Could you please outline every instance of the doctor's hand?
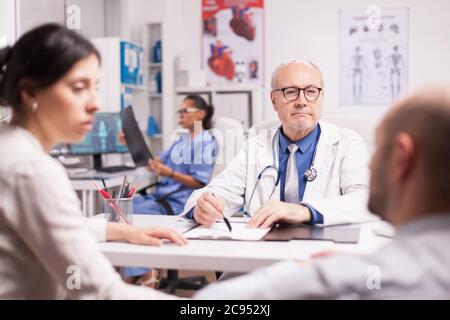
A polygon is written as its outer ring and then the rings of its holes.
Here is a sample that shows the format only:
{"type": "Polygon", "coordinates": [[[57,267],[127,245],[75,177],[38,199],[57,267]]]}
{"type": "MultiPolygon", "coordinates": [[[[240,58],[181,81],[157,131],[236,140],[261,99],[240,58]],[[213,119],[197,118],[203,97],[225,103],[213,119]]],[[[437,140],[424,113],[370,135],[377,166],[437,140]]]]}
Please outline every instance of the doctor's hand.
{"type": "Polygon", "coordinates": [[[250,228],[266,228],[270,227],[275,223],[281,223],[296,224],[304,222],[307,222],[311,220],[311,214],[309,209],[303,205],[288,203],[276,200],[267,201],[263,206],[259,208],[249,222],[247,226],[250,228]]]}
{"type": "Polygon", "coordinates": [[[197,201],[194,211],[194,218],[196,222],[203,225],[210,226],[217,220],[222,219],[222,214],[224,207],[224,202],[220,199],[214,196],[209,192],[204,192],[201,196],[197,201]]]}

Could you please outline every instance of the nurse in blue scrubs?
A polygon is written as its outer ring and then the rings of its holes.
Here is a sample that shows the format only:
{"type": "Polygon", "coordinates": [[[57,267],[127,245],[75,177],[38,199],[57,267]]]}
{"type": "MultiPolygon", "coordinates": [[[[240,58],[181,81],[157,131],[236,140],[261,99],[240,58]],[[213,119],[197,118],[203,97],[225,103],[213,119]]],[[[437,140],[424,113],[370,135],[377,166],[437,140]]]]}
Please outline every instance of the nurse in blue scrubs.
{"type": "Polygon", "coordinates": [[[188,130],[186,134],[181,136],[170,148],[162,152],[160,156],[150,161],[148,168],[157,174],[159,182],[154,193],[136,198],[134,202],[134,214],[150,214],[154,215],[169,214],[170,208],[176,216],[182,212],[185,202],[193,191],[206,185],[210,180],[215,158],[215,143],[214,139],[207,130],[211,128],[211,120],[215,109],[206,103],[204,99],[197,95],[189,95],[183,101],[180,108],[177,112],[181,127],[188,130]]]}
{"type": "MultiPolygon", "coordinates": [[[[202,97],[197,95],[189,95],[183,101],[178,111],[179,123],[182,128],[187,129],[188,133],[180,137],[170,148],[166,150],[157,158],[150,160],[148,168],[159,176],[159,183],[154,193],[136,198],[134,202],[134,214],[140,214],[162,215],[169,214],[167,206],[177,215],[182,212],[185,202],[193,191],[206,185],[210,180],[215,159],[216,147],[214,139],[207,130],[211,128],[211,120],[215,109],[206,103],[202,97]]],[[[127,282],[146,284],[147,279],[153,279],[153,274],[146,268],[124,268],[121,273],[127,282]]]]}

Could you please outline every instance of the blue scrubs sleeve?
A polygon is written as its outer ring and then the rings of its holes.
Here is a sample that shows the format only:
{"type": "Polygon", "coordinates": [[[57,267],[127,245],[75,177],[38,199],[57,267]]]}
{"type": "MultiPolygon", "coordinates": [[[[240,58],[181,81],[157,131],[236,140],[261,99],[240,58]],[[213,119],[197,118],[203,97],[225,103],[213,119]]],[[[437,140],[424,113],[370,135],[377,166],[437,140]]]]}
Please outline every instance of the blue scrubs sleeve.
{"type": "Polygon", "coordinates": [[[162,163],[167,163],[167,161],[170,155],[170,153],[173,147],[173,144],[170,148],[160,153],[160,159],[162,163]]]}

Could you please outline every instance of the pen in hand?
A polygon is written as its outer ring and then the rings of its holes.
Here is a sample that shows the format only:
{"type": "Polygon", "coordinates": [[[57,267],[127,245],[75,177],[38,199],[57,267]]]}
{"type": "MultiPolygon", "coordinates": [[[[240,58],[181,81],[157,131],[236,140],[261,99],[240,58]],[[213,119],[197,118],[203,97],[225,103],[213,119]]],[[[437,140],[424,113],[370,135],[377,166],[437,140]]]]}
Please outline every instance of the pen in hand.
{"type": "MultiPolygon", "coordinates": [[[[232,228],[230,223],[227,217],[225,217],[225,214],[224,216],[223,211],[221,211],[222,216],[225,223],[230,233],[231,231],[232,233],[232,228]]],[[[214,196],[215,197],[214,193],[210,193],[214,196]]]]}
{"type": "Polygon", "coordinates": [[[226,218],[223,214],[222,212],[223,219],[225,223],[226,224],[228,229],[229,229],[229,232],[232,232],[232,228],[230,223],[228,219],[229,218],[226,218]]]}

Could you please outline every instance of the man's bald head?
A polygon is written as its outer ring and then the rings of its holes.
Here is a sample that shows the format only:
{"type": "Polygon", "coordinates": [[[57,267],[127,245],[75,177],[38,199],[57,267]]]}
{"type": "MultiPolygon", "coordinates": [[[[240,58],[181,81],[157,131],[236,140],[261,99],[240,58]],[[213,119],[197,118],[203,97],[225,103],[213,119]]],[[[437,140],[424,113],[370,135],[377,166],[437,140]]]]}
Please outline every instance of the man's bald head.
{"type": "Polygon", "coordinates": [[[383,134],[383,140],[385,141],[386,153],[390,154],[396,136],[401,133],[406,133],[411,137],[415,145],[417,152],[417,158],[422,165],[426,178],[423,188],[424,192],[434,199],[444,200],[450,198],[450,87],[429,87],[421,90],[394,105],[394,106],[382,122],[380,129],[383,134]]]}
{"type": "Polygon", "coordinates": [[[289,66],[293,64],[297,64],[302,65],[306,67],[310,67],[311,69],[315,69],[318,73],[320,77],[321,85],[322,89],[324,86],[324,82],[323,75],[321,71],[318,67],[318,66],[311,62],[299,60],[294,60],[294,61],[287,63],[283,63],[278,66],[274,71],[272,75],[271,84],[271,88],[272,90],[279,89],[278,86],[278,80],[280,71],[289,66]]]}

